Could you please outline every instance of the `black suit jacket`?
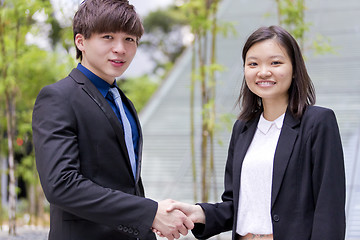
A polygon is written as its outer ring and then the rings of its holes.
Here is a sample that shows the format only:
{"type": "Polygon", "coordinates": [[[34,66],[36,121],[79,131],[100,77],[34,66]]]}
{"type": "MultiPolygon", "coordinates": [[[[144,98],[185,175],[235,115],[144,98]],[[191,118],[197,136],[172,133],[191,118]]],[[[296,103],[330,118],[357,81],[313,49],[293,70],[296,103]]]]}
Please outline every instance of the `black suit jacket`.
{"type": "Polygon", "coordinates": [[[43,88],[38,95],[33,112],[33,138],[37,167],[44,192],[50,204],[50,240],[84,240],[147,239],[155,239],[155,235],[150,231],[157,209],[157,203],[152,200],[144,198],[144,191],[140,176],[142,140],[141,130],[135,109],[130,101],[121,93],[123,100],[131,110],[136,119],[140,133],[137,176],[135,181],[128,156],[121,124],[109,104],[89,79],[75,68],[65,79],[43,88]]]}
{"type": "MultiPolygon", "coordinates": [[[[339,131],[335,116],[332,110],[313,106],[309,106],[301,119],[294,119],[289,111],[286,112],[284,122],[278,142],[274,158],[272,191],[271,200],[271,211],[274,240],[343,240],[345,235],[345,176],[343,154],[339,131]]],[[[237,221],[242,221],[237,218],[241,169],[244,157],[256,131],[258,119],[250,122],[237,121],[234,126],[230,143],[225,175],[225,190],[222,196],[223,202],[215,204],[200,204],[205,211],[206,219],[206,225],[197,224],[193,232],[198,238],[207,238],[224,231],[233,230],[233,239],[235,239],[237,221]]]]}

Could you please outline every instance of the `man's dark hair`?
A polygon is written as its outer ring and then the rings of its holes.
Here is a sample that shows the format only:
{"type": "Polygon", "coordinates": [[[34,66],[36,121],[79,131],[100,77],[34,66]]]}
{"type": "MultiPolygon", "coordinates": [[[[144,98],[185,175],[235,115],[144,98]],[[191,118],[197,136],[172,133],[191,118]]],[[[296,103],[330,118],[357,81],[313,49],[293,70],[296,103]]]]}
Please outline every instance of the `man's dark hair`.
{"type": "MultiPolygon", "coordinates": [[[[144,29],[140,18],[136,12],[133,5],[129,4],[128,0],[86,0],[81,3],[73,19],[73,27],[74,41],[77,34],[82,34],[86,40],[94,33],[110,33],[123,32],[135,36],[137,44],[144,32],[144,29]]],[[[76,46],[76,58],[82,60],[82,53],[76,46]]]]}

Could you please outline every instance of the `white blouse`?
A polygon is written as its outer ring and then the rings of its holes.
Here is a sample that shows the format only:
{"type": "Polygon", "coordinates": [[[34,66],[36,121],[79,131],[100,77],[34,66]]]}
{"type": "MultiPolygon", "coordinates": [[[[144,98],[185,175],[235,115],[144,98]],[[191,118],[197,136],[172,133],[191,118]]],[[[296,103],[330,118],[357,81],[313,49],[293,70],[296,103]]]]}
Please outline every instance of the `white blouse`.
{"type": "Polygon", "coordinates": [[[272,185],[273,163],[276,148],[283,123],[285,113],[274,121],[267,121],[262,114],[258,123],[257,129],[244,159],[242,166],[240,184],[240,191],[237,221],[237,227],[236,231],[239,235],[244,236],[249,233],[256,234],[271,234],[273,233],[270,209],[271,209],[271,193],[272,185]]]}

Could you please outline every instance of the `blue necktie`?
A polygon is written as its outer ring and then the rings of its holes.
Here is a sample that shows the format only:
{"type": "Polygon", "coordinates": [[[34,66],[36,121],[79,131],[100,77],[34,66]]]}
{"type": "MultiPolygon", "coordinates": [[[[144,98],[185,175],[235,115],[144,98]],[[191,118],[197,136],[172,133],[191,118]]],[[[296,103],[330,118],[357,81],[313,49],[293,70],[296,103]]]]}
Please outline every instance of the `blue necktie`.
{"type": "Polygon", "coordinates": [[[114,99],[116,105],[120,113],[121,119],[123,124],[123,128],[125,137],[125,141],[131,165],[134,177],[136,180],[136,162],[133,143],[131,126],[129,121],[125,113],[122,101],[118,90],[116,87],[112,87],[109,91],[112,95],[114,99]]]}

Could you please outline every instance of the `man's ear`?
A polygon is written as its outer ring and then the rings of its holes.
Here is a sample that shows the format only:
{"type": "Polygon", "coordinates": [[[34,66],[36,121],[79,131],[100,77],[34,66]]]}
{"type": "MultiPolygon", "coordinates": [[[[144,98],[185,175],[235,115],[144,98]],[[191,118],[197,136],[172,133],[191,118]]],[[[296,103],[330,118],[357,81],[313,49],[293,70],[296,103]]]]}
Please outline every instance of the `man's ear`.
{"type": "Polygon", "coordinates": [[[82,34],[78,33],[77,35],[76,33],[75,40],[75,44],[77,48],[81,51],[84,51],[85,47],[84,46],[84,42],[85,38],[82,34]]]}

